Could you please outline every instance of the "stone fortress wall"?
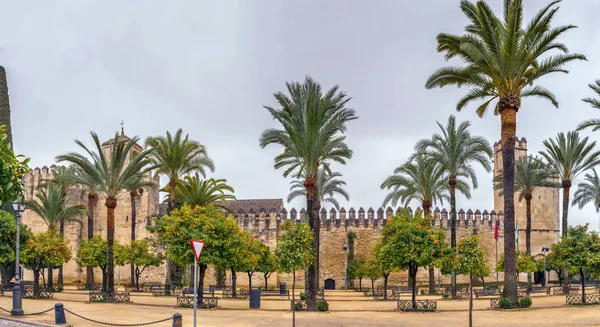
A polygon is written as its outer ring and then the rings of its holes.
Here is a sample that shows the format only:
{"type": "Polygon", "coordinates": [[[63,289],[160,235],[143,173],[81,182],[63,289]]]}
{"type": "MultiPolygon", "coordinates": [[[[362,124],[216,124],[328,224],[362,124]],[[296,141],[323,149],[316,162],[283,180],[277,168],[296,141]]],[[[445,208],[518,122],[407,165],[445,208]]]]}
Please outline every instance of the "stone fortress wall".
{"type": "MultiPolygon", "coordinates": [[[[347,241],[347,234],[351,229],[356,234],[354,258],[364,259],[368,256],[388,218],[395,211],[390,207],[383,208],[329,210],[322,208],[320,212],[321,232],[320,252],[321,256],[320,276],[321,286],[325,279],[334,279],[338,288],[343,288],[345,254],[341,248],[347,241]]],[[[304,220],[305,210],[285,209],[282,199],[264,200],[239,200],[227,202],[233,211],[232,216],[242,228],[249,230],[272,249],[276,247],[281,223],[287,219],[299,222],[304,220]]],[[[459,240],[472,234],[479,234],[492,274],[487,280],[495,280],[496,242],[494,235],[496,220],[499,224],[498,254],[503,253],[504,243],[503,230],[504,222],[502,198],[495,192],[494,209],[488,210],[459,209],[457,213],[457,236],[459,240]]],[[[535,193],[532,203],[532,255],[539,255],[542,246],[549,246],[559,240],[558,189],[541,189],[535,193]]],[[[65,234],[73,255],[71,261],[64,266],[64,283],[85,279],[85,269],[81,269],[75,262],[76,251],[81,241],[87,239],[87,217],[82,217],[83,224],[69,223],[65,225],[65,234]]],[[[159,212],[159,195],[157,189],[145,189],[136,199],[137,220],[136,227],[136,239],[147,237],[146,227],[159,212]]],[[[122,244],[128,244],[131,238],[131,204],[129,192],[119,197],[115,215],[116,224],[115,239],[122,244]]],[[[25,177],[26,199],[34,198],[39,184],[52,178],[51,172],[56,166],[35,168],[25,177]]],[[[99,198],[95,206],[94,235],[106,236],[106,209],[103,198],[99,198]]],[[[432,226],[446,231],[448,242],[450,237],[450,215],[447,209],[434,208],[432,226]]],[[[520,202],[515,196],[515,214],[519,222],[519,249],[525,250],[525,202],[520,202]]],[[[26,211],[22,221],[36,233],[47,230],[45,223],[34,212],[26,211]]],[[[164,281],[165,265],[147,270],[142,281],[164,281]]],[[[87,197],[82,195],[84,190],[79,186],[72,186],[68,192],[72,203],[87,204],[87,197]]],[[[286,282],[291,286],[291,274],[281,274],[273,273],[269,279],[269,287],[275,287],[280,282],[286,282]]],[[[494,176],[502,168],[499,144],[494,144],[494,176]]],[[[399,272],[390,275],[390,284],[406,284],[407,272],[399,272]]],[[[121,284],[128,282],[130,277],[130,267],[126,266],[114,270],[116,274],[120,274],[121,284]]],[[[211,266],[206,275],[206,284],[216,284],[216,272],[211,266]]],[[[522,156],[527,154],[526,140],[517,141],[517,155],[522,156]]],[[[248,276],[244,273],[237,273],[237,282],[240,287],[248,286],[248,276]]],[[[426,269],[420,268],[417,281],[426,284],[428,275],[426,269]]],[[[263,285],[263,274],[255,273],[252,278],[253,285],[263,285]]],[[[303,285],[303,272],[297,272],[297,284],[300,289],[303,285]]],[[[26,270],[24,280],[32,280],[32,273],[26,270]]],[[[442,275],[442,283],[449,283],[449,277],[442,275]]],[[[467,282],[462,275],[458,282],[467,282]]],[[[227,270],[227,284],[231,275],[227,270]]],[[[99,269],[94,275],[101,276],[99,269]]],[[[157,183],[159,179],[149,176],[157,183]]],[[[367,286],[370,281],[362,280],[367,286]]],[[[498,276],[502,281],[502,272],[498,276]]],[[[101,282],[98,276],[96,282],[101,282]]]]}

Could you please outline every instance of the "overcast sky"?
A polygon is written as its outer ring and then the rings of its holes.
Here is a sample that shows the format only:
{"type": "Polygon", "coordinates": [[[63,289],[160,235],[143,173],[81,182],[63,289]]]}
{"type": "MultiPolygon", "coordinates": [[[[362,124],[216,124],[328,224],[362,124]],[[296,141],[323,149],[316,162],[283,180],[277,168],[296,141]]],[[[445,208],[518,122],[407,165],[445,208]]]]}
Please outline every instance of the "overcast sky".
{"type": "MultiPolygon", "coordinates": [[[[367,208],[380,206],[385,192],[378,189],[382,181],[411,154],[415,142],[437,131],[436,121],[445,122],[450,114],[472,122],[472,132],[484,136],[492,143],[500,138],[500,119],[490,114],[481,120],[475,115],[473,106],[459,113],[455,113],[456,102],[466,91],[452,87],[430,90],[423,88],[427,77],[437,68],[446,65],[442,55],[436,52],[436,35],[441,32],[460,33],[467,22],[455,0],[351,1],[173,1],[168,3],[156,1],[3,1],[0,25],[0,62],[7,70],[14,136],[17,150],[31,158],[31,167],[51,165],[56,155],[77,149],[72,140],[77,138],[90,144],[89,130],[96,131],[103,140],[111,137],[125,120],[125,133],[145,138],[181,128],[206,146],[217,167],[213,177],[224,178],[235,188],[238,198],[286,198],[289,184],[273,166],[273,157],[281,151],[276,145],[261,150],[257,140],[264,129],[277,126],[262,105],[274,105],[273,93],[283,89],[285,81],[299,81],[309,74],[327,89],[336,83],[353,98],[349,105],[357,111],[359,119],[349,124],[347,140],[355,155],[347,165],[335,168],[344,174],[351,201],[342,205],[367,208]]],[[[561,39],[571,51],[585,54],[590,61],[568,65],[571,74],[546,77],[541,84],[556,93],[561,109],[539,100],[525,100],[518,114],[518,136],[527,138],[531,154],[541,149],[543,140],[574,128],[583,120],[600,114],[579,99],[593,95],[586,85],[600,76],[600,24],[597,17],[600,7],[599,0],[571,0],[563,2],[553,24],[574,24],[580,26],[561,39]]],[[[492,176],[477,168],[480,185],[471,200],[457,199],[458,208],[493,209],[492,176]]],[[[589,222],[597,229],[599,217],[590,206],[582,211],[572,209],[570,222],[577,224],[589,222]]],[[[525,19],[529,19],[546,1],[526,1],[525,19]]],[[[490,2],[499,13],[503,2],[495,0],[490,2]]],[[[596,141],[600,133],[585,132],[596,141]]],[[[286,206],[301,206],[301,200],[286,206]]]]}

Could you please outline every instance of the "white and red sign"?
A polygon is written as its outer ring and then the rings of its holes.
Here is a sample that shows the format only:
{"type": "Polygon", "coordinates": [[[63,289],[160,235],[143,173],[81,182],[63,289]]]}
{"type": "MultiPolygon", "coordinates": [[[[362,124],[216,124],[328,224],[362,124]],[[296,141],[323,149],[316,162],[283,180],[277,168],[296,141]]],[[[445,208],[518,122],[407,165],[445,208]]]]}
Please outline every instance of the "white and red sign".
{"type": "Polygon", "coordinates": [[[205,244],[203,241],[193,240],[191,240],[191,244],[195,255],[196,260],[199,260],[201,254],[205,244]]]}

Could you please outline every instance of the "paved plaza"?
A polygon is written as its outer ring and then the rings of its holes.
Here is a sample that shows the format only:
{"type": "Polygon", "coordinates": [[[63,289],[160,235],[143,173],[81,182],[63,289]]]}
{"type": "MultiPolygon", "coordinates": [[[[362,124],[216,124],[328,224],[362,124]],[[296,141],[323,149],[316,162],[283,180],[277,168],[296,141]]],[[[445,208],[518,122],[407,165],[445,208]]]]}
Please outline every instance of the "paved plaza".
{"type": "MultiPolygon", "coordinates": [[[[463,326],[467,324],[468,314],[468,300],[439,300],[438,305],[439,312],[433,313],[402,313],[394,311],[395,301],[374,301],[355,292],[327,291],[326,296],[330,304],[331,312],[301,312],[297,313],[297,326],[349,327],[354,326],[463,326]]],[[[133,304],[96,304],[86,303],[87,296],[85,292],[68,289],[63,293],[57,293],[54,300],[24,300],[23,305],[26,313],[40,312],[52,307],[56,302],[62,302],[65,308],[88,318],[104,322],[124,324],[134,324],[166,319],[179,311],[183,316],[183,326],[193,326],[193,309],[176,308],[174,297],[154,297],[148,293],[132,294],[133,304]]],[[[599,306],[573,307],[565,307],[563,296],[541,296],[533,296],[534,304],[532,308],[515,310],[508,312],[489,309],[489,299],[474,300],[474,326],[542,326],[546,327],[561,326],[600,326],[600,310],[599,306]]],[[[214,327],[219,326],[241,327],[246,326],[276,327],[291,325],[291,312],[287,311],[288,300],[263,298],[261,304],[261,310],[248,310],[248,300],[219,300],[220,309],[198,310],[198,326],[214,327]]],[[[22,317],[23,321],[32,322],[53,323],[54,315],[52,311],[41,315],[22,317]]],[[[66,312],[67,322],[73,326],[99,326],[66,312]]],[[[11,302],[10,293],[0,297],[0,307],[10,310],[11,302]]],[[[1,321],[0,326],[18,326],[10,321],[1,321]]],[[[169,321],[151,326],[171,326],[169,321]]],[[[0,318],[9,316],[6,312],[0,312],[0,318]]]]}

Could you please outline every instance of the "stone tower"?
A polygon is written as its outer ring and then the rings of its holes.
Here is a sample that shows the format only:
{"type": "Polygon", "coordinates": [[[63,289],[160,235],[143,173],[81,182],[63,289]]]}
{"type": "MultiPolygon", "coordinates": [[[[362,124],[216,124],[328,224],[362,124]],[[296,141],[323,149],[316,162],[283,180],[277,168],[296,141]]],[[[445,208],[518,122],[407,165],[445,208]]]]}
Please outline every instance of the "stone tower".
{"type": "MultiPolygon", "coordinates": [[[[64,283],[71,283],[75,280],[85,280],[85,269],[81,269],[75,261],[76,253],[81,241],[87,239],[87,217],[81,217],[82,223],[65,223],[65,236],[72,253],[72,259],[63,267],[64,283]]],[[[135,200],[136,210],[136,239],[141,239],[147,237],[148,233],[145,227],[152,222],[152,216],[158,213],[159,199],[158,189],[145,187],[135,200]]],[[[124,192],[119,196],[115,213],[115,240],[122,244],[128,244],[131,239],[131,200],[129,192],[124,192]]],[[[50,167],[34,168],[25,178],[25,200],[38,199],[34,196],[38,193],[38,186],[44,182],[53,178],[52,170],[56,169],[56,164],[50,167]]],[[[106,224],[107,210],[104,197],[99,196],[94,209],[94,235],[106,238],[106,224]]],[[[47,226],[37,214],[30,210],[25,210],[23,217],[23,223],[29,227],[35,233],[47,231],[47,226]]],[[[87,196],[82,196],[83,189],[80,185],[70,186],[67,193],[70,198],[69,204],[83,204],[87,206],[87,196]]],[[[115,284],[117,284],[118,273],[120,269],[121,284],[125,280],[129,280],[130,271],[129,266],[119,268],[115,267],[115,284]]],[[[133,154],[141,151],[142,147],[136,144],[131,150],[126,161],[127,164],[133,154]]],[[[109,151],[114,140],[110,139],[101,145],[105,153],[109,151]]],[[[122,132],[118,137],[118,142],[126,142],[131,139],[122,132]]],[[[25,269],[24,280],[32,280],[32,272],[25,269]]],[[[155,183],[159,183],[159,179],[148,175],[147,179],[152,179],[155,183]]],[[[101,276],[100,270],[96,270],[94,276],[101,276]]],[[[161,272],[152,270],[151,275],[161,272]]],[[[101,278],[96,277],[96,283],[100,282],[101,278]]]]}
{"type": "MultiPolygon", "coordinates": [[[[558,242],[560,237],[559,208],[559,188],[540,188],[534,192],[531,202],[532,229],[531,236],[531,251],[533,256],[541,255],[541,247],[547,247],[558,242]]],[[[519,196],[515,193],[515,216],[518,221],[519,250],[526,251],[526,204],[525,200],[519,202],[519,196]]],[[[494,146],[493,176],[498,175],[502,169],[503,165],[501,147],[500,142],[496,142],[494,146]]],[[[527,142],[525,138],[519,139],[517,137],[515,144],[515,161],[528,155],[527,151],[527,142]]],[[[504,211],[504,198],[499,196],[499,192],[494,192],[494,210],[498,211],[504,211]]]]}

